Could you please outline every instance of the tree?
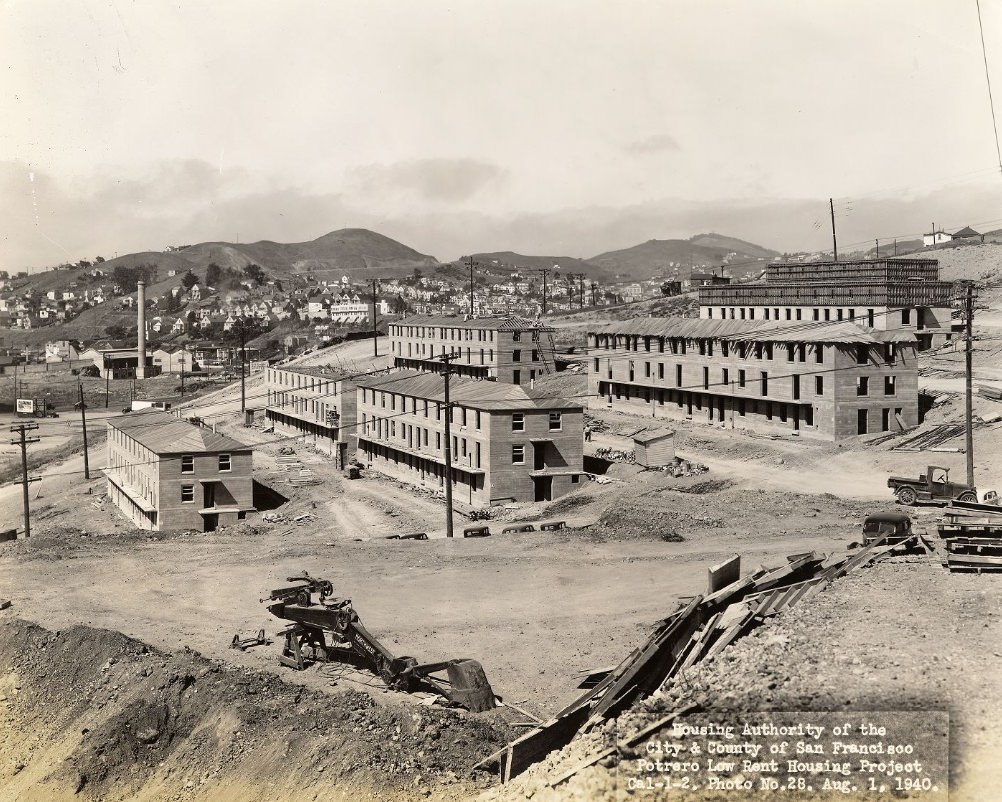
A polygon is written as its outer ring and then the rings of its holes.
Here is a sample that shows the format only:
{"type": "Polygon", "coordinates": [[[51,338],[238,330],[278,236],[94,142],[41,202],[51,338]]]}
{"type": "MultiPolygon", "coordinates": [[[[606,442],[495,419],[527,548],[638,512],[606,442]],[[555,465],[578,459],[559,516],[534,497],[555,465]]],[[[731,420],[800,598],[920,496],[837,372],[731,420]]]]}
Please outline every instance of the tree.
{"type": "Polygon", "coordinates": [[[243,274],[258,285],[265,283],[267,279],[265,271],[258,265],[254,263],[250,263],[243,268],[243,274]]]}
{"type": "Polygon", "coordinates": [[[181,279],[181,284],[186,290],[190,290],[198,281],[196,276],[189,269],[181,279]]]}
{"type": "Polygon", "coordinates": [[[215,287],[217,286],[219,279],[222,273],[222,270],[218,264],[211,261],[207,267],[205,278],[205,283],[210,286],[215,287]]]}
{"type": "Polygon", "coordinates": [[[406,302],[399,293],[390,301],[390,309],[395,314],[401,314],[407,311],[408,306],[406,302]]]}

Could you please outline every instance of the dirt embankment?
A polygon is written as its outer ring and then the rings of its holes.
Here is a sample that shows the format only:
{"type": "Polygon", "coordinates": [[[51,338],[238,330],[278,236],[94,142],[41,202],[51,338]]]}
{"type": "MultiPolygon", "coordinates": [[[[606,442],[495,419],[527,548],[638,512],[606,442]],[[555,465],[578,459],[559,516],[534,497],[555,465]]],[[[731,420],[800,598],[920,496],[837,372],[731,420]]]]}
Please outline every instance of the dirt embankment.
{"type": "Polygon", "coordinates": [[[354,800],[464,799],[481,790],[490,778],[468,773],[468,768],[512,736],[498,713],[480,715],[413,704],[384,704],[363,693],[349,690],[328,695],[286,683],[271,674],[229,667],[191,651],[168,654],[118,633],[80,626],[56,633],[19,619],[0,619],[0,800],[27,802],[68,798],[114,800],[250,800],[301,799],[354,800]]]}

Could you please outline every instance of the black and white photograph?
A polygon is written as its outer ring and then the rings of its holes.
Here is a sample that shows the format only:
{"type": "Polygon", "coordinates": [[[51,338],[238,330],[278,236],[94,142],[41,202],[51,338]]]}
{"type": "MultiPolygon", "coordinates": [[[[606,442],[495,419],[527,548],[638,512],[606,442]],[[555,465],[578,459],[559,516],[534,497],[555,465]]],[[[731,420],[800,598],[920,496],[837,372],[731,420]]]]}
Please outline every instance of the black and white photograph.
{"type": "Polygon", "coordinates": [[[0,802],[999,802],[1002,789],[1002,0],[292,0],[69,0],[0,1],[0,620],[0,802]]]}

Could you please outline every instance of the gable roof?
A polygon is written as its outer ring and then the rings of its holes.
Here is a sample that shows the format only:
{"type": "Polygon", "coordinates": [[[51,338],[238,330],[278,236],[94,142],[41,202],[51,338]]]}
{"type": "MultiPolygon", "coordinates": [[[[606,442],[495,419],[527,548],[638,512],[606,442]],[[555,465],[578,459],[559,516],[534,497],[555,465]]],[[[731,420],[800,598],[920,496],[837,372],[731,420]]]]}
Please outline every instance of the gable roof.
{"type": "Polygon", "coordinates": [[[108,420],[108,427],[117,429],[158,454],[241,452],[251,451],[252,447],[231,438],[192,424],[159,410],[142,410],[108,420]]]}
{"type": "Polygon", "coordinates": [[[519,315],[511,315],[473,318],[465,320],[459,317],[443,315],[420,315],[405,318],[395,321],[390,325],[423,326],[437,326],[467,329],[472,329],[506,331],[526,331],[530,330],[555,331],[552,327],[519,315]]]}
{"type": "MultiPolygon", "coordinates": [[[[543,391],[527,389],[513,384],[454,376],[450,380],[450,404],[485,410],[583,409],[583,402],[548,395],[543,391]]],[[[391,392],[444,403],[444,382],[441,374],[410,370],[405,370],[380,376],[358,378],[357,387],[391,392]]]]}
{"type": "Polygon", "coordinates": [[[591,334],[629,335],[716,339],[734,341],[765,342],[796,342],[861,343],[875,344],[882,342],[915,342],[915,335],[905,330],[877,330],[850,322],[759,321],[697,318],[644,318],[612,323],[590,331],[591,334]]]}

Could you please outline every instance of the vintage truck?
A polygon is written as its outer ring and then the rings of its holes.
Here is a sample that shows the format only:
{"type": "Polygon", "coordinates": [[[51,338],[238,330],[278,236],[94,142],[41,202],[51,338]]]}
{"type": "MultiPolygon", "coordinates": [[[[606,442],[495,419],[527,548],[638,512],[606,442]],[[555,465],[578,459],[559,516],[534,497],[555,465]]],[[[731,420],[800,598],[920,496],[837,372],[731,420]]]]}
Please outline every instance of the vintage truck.
{"type": "Polygon", "coordinates": [[[977,489],[964,483],[949,481],[949,468],[937,466],[928,466],[926,473],[916,479],[903,477],[891,476],[887,483],[892,490],[898,502],[905,505],[913,505],[918,501],[928,501],[946,504],[954,500],[965,502],[979,502],[977,489]]]}

